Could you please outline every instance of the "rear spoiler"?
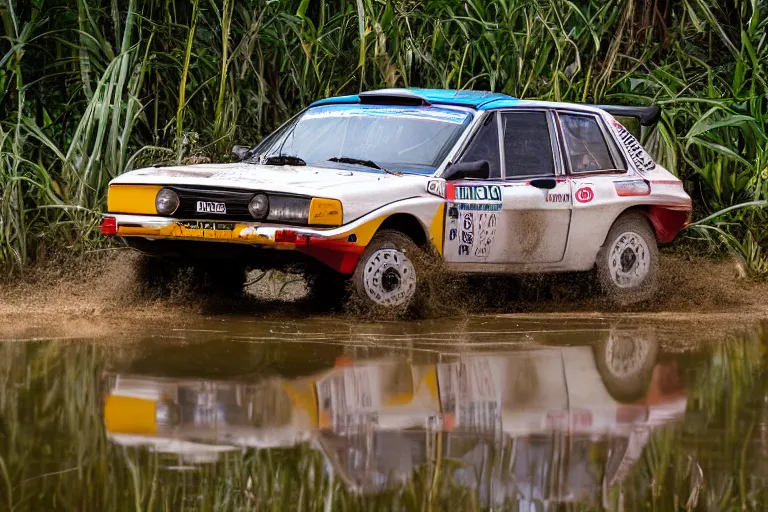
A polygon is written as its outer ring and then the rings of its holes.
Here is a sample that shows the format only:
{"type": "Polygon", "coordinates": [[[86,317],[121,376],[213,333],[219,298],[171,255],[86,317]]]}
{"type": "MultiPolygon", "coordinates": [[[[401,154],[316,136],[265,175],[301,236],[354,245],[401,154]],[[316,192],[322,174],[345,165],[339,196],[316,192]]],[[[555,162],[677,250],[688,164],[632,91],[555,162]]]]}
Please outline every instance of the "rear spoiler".
{"type": "Polygon", "coordinates": [[[637,119],[642,126],[653,126],[659,121],[661,114],[661,108],[655,105],[645,107],[627,106],[599,105],[589,105],[591,106],[599,108],[614,116],[621,117],[631,117],[637,119]]]}

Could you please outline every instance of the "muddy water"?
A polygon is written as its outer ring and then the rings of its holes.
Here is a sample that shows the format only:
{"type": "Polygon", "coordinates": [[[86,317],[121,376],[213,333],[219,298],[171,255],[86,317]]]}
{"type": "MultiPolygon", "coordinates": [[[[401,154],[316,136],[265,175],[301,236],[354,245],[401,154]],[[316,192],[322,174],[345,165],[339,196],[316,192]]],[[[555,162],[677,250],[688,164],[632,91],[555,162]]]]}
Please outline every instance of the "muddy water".
{"type": "Polygon", "coordinates": [[[200,319],[177,326],[124,325],[119,329],[80,329],[81,337],[31,329],[29,338],[0,341],[0,510],[471,510],[480,509],[547,510],[563,504],[579,510],[763,509],[767,504],[768,448],[768,325],[716,328],[696,322],[633,321],[616,318],[479,318],[456,321],[362,324],[339,320],[265,321],[231,318],[200,319]]]}

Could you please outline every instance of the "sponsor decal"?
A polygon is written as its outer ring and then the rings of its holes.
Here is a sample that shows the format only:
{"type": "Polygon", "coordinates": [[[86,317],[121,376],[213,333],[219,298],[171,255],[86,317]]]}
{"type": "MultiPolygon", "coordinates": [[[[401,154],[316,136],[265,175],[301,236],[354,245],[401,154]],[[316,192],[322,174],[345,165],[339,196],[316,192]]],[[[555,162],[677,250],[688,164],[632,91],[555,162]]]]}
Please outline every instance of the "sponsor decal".
{"type": "Polygon", "coordinates": [[[465,212],[461,220],[461,229],[457,235],[459,239],[458,256],[473,256],[479,258],[487,258],[491,251],[495,241],[498,218],[497,213],[475,212],[465,212]]]}
{"type": "Polygon", "coordinates": [[[651,188],[647,181],[640,179],[633,180],[628,180],[614,181],[614,185],[618,196],[624,197],[629,196],[645,196],[651,194],[651,188]]]}
{"type": "Polygon", "coordinates": [[[225,203],[219,202],[201,201],[197,201],[196,206],[196,212],[201,213],[207,213],[226,214],[226,207],[225,203]]]}
{"type": "Polygon", "coordinates": [[[462,228],[460,234],[460,238],[461,244],[458,248],[458,256],[469,256],[471,247],[474,241],[474,221],[472,213],[464,213],[462,220],[462,228]]]}
{"type": "Polygon", "coordinates": [[[449,240],[451,241],[455,240],[457,236],[457,232],[456,228],[451,228],[449,231],[449,240]]]}
{"type": "Polygon", "coordinates": [[[592,201],[594,197],[594,193],[590,187],[585,186],[580,188],[576,191],[575,196],[576,200],[581,203],[587,203],[592,201]]]}
{"type": "Polygon", "coordinates": [[[502,187],[498,185],[453,186],[449,183],[449,189],[447,195],[458,203],[458,209],[464,211],[501,211],[502,207],[502,187]]]}
{"type": "Polygon", "coordinates": [[[201,222],[187,221],[177,223],[186,229],[197,230],[206,230],[229,231],[233,231],[235,227],[235,223],[209,222],[201,222]]]}
{"type": "Polygon", "coordinates": [[[614,119],[613,124],[618,133],[620,141],[627,151],[633,163],[639,172],[643,173],[652,171],[656,168],[656,164],[650,156],[644,149],[640,143],[623,125],[614,119]]]}
{"type": "Polygon", "coordinates": [[[471,214],[467,212],[464,216],[463,227],[464,230],[471,230],[473,226],[473,219],[471,214]]]}
{"type": "Polygon", "coordinates": [[[555,193],[547,192],[546,197],[546,202],[561,203],[570,203],[571,199],[569,193],[555,193]]]}
{"type": "Polygon", "coordinates": [[[455,201],[490,201],[501,202],[502,198],[502,190],[500,185],[482,185],[478,186],[455,186],[455,201]]]}
{"type": "Polygon", "coordinates": [[[502,207],[502,203],[487,203],[483,204],[471,203],[459,203],[459,209],[463,211],[501,211],[502,207]]]}
{"type": "Polygon", "coordinates": [[[497,220],[497,215],[494,213],[480,213],[478,221],[478,238],[475,253],[476,257],[486,258],[489,254],[495,239],[497,220]]]}

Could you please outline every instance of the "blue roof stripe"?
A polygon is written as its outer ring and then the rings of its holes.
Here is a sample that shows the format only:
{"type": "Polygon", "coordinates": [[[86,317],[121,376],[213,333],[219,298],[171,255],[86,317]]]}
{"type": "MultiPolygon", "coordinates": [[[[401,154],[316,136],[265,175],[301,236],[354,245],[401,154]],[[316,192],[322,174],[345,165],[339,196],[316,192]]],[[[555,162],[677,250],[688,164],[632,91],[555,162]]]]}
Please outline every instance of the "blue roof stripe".
{"type": "MultiPolygon", "coordinates": [[[[430,103],[435,104],[461,106],[478,109],[490,108],[492,103],[494,108],[510,106],[519,100],[505,94],[482,91],[464,90],[428,89],[410,88],[409,90],[417,94],[430,103]]],[[[330,104],[351,104],[359,102],[359,95],[347,95],[322,99],[314,102],[309,106],[314,106],[330,104]]]]}
{"type": "Polygon", "coordinates": [[[311,107],[322,105],[335,104],[353,104],[359,102],[359,95],[348,95],[344,96],[331,97],[319,100],[314,102],[310,104],[310,108],[311,107]]]}

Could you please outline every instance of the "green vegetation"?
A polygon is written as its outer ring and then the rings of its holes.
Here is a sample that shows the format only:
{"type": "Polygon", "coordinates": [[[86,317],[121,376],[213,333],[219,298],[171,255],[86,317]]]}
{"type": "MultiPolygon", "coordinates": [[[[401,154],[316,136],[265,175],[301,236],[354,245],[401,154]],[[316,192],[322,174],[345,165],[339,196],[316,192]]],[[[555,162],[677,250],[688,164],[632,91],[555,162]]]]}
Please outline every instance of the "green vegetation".
{"type": "Polygon", "coordinates": [[[104,243],[96,231],[109,179],[123,172],[149,163],[224,159],[233,143],[253,143],[308,102],[326,96],[388,86],[412,86],[488,89],[524,98],[663,106],[664,112],[660,126],[644,135],[644,142],[660,163],[682,177],[694,199],[696,218],[718,214],[689,232],[740,253],[755,275],[768,275],[768,214],[763,207],[768,199],[768,139],[765,132],[768,100],[768,1],[738,0],[723,3],[703,0],[594,0],[576,3],[566,0],[447,0],[424,2],[408,0],[268,1],[2,0],[0,6],[3,30],[0,42],[0,264],[17,269],[52,251],[82,252],[104,243]],[[745,203],[752,205],[721,213],[723,209],[745,203]]]}

